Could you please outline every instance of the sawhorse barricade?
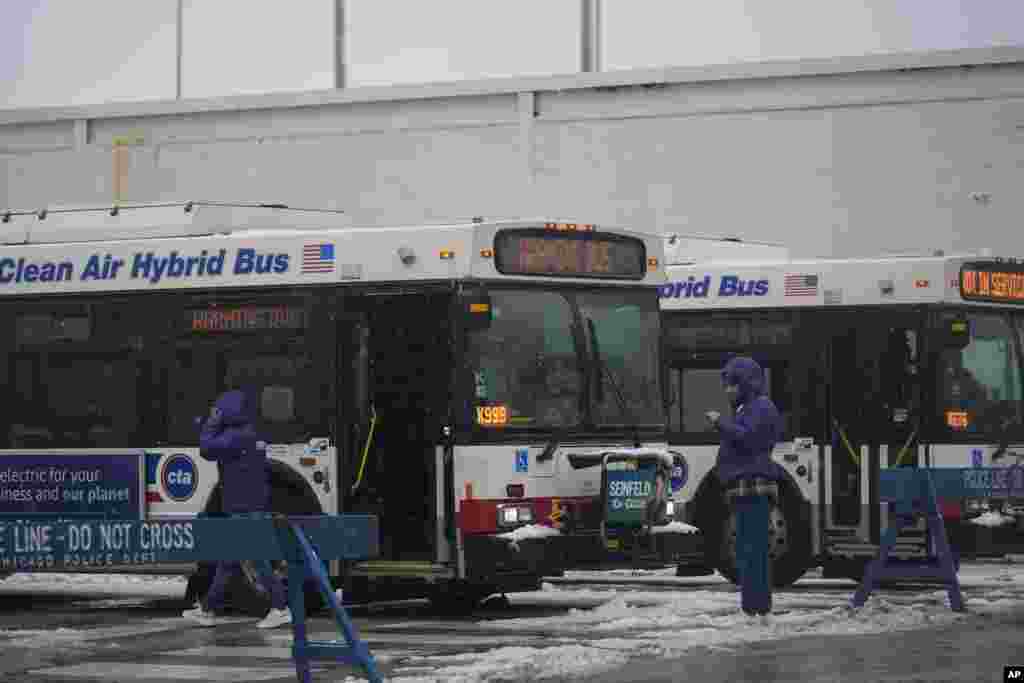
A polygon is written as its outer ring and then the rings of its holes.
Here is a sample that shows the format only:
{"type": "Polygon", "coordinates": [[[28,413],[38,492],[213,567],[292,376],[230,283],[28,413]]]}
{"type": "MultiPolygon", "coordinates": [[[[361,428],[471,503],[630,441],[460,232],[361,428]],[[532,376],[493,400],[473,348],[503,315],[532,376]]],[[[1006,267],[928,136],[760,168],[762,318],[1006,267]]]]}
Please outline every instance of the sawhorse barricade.
{"type": "Polygon", "coordinates": [[[329,559],[357,560],[374,558],[378,553],[378,521],[375,515],[348,515],[334,516],[267,516],[263,518],[199,518],[183,521],[95,520],[79,521],[31,519],[11,519],[0,521],[0,564],[5,570],[28,571],[42,567],[51,570],[80,566],[84,560],[101,556],[110,567],[137,565],[141,556],[148,563],[287,560],[289,568],[288,597],[293,619],[293,657],[299,682],[311,683],[311,660],[333,660],[362,667],[371,683],[382,681],[369,647],[360,640],[344,608],[337,602],[322,561],[329,559]],[[343,640],[308,641],[303,584],[308,577],[315,580],[326,603],[330,606],[343,640]]]}
{"type": "Polygon", "coordinates": [[[939,579],[946,586],[951,609],[963,612],[964,605],[957,574],[957,561],[951,550],[938,501],[971,498],[992,498],[1024,496],[1024,471],[1020,467],[1004,468],[907,468],[886,468],[880,472],[879,499],[889,503],[895,516],[895,524],[889,527],[881,540],[878,557],[867,565],[861,585],[850,600],[853,607],[861,607],[880,581],[888,579],[939,579]],[[914,524],[918,515],[926,517],[926,555],[925,560],[890,562],[889,555],[898,538],[900,530],[914,524]]]}

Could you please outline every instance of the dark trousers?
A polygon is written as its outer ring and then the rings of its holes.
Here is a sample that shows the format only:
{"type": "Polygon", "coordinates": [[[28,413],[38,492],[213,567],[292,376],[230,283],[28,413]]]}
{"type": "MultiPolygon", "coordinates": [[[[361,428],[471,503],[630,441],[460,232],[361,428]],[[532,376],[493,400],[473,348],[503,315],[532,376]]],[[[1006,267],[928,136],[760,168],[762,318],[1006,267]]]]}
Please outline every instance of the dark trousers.
{"type": "MultiPolygon", "coordinates": [[[[227,588],[231,580],[242,572],[241,561],[223,561],[216,564],[216,570],[213,581],[205,599],[205,609],[215,611],[223,609],[225,601],[227,588]]],[[[265,560],[253,562],[261,584],[270,595],[272,608],[281,609],[287,606],[287,597],[283,583],[274,575],[269,562],[265,560]]],[[[265,513],[244,513],[232,515],[234,517],[263,517],[265,513]]]]}
{"type": "Polygon", "coordinates": [[[737,539],[736,543],[737,565],[741,589],[741,607],[746,614],[766,614],[771,611],[772,603],[769,550],[769,520],[770,499],[766,496],[741,496],[734,500],[737,518],[737,539]]]}

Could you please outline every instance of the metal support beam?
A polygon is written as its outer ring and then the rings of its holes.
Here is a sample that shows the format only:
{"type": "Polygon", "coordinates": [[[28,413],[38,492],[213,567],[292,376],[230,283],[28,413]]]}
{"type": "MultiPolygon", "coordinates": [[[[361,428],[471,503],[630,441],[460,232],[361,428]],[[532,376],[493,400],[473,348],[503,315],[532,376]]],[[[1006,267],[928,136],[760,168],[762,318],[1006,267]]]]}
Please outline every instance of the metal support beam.
{"type": "Polygon", "coordinates": [[[335,0],[334,5],[335,22],[334,39],[334,89],[342,89],[345,87],[345,45],[344,41],[345,37],[345,0],[335,0]]]}
{"type": "Polygon", "coordinates": [[[519,121],[519,141],[522,164],[529,185],[533,184],[535,175],[534,160],[534,120],[536,116],[536,94],[532,91],[517,93],[517,110],[519,121]]]}
{"type": "Polygon", "coordinates": [[[183,38],[183,4],[184,0],[178,0],[176,10],[176,76],[176,91],[175,98],[180,100],[182,97],[182,70],[183,62],[182,58],[183,38]]]}
{"type": "Polygon", "coordinates": [[[74,147],[75,151],[83,151],[89,143],[89,119],[76,119],[74,122],[73,133],[74,131],[74,147]]]}
{"type": "Polygon", "coordinates": [[[581,0],[581,16],[580,43],[581,47],[580,66],[580,72],[598,72],[602,70],[601,39],[601,0],[581,0]]]}

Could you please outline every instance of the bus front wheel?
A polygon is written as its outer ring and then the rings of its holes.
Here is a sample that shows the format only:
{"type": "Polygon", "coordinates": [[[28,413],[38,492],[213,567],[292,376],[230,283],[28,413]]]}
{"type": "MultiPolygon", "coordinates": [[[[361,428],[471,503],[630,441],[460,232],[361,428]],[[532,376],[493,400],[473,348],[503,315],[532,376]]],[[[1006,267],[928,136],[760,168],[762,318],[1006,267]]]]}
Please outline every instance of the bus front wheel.
{"type": "MultiPolygon", "coordinates": [[[[249,615],[263,615],[270,608],[270,597],[258,578],[256,563],[249,561],[241,561],[242,570],[228,586],[227,602],[235,609],[249,615]]],[[[274,512],[292,515],[309,515],[320,514],[319,504],[294,487],[275,481],[271,486],[271,508],[274,512]]],[[[205,599],[213,580],[216,564],[201,562],[196,572],[189,577],[185,598],[189,602],[205,599]]],[[[322,608],[325,603],[317,585],[309,580],[304,587],[305,611],[312,612],[322,608]]],[[[288,563],[284,561],[271,562],[271,569],[287,588],[288,576],[288,563]]],[[[221,506],[221,490],[218,485],[211,496],[207,512],[218,512],[221,506]]]]}
{"type": "Polygon", "coordinates": [[[464,616],[473,613],[493,591],[484,590],[471,586],[466,586],[456,583],[439,585],[431,591],[428,597],[431,607],[434,611],[442,614],[456,616],[464,616]]]}
{"type": "MultiPolygon", "coordinates": [[[[231,587],[232,603],[247,613],[263,614],[270,608],[270,596],[260,581],[256,563],[251,561],[241,561],[242,572],[231,587]]],[[[271,508],[274,512],[289,515],[313,515],[320,514],[319,504],[291,486],[280,484],[271,488],[271,508]]],[[[306,581],[304,585],[304,609],[309,614],[320,609],[326,604],[315,581],[306,581]]],[[[274,574],[287,589],[289,577],[288,561],[272,561],[270,566],[274,574]]]]}

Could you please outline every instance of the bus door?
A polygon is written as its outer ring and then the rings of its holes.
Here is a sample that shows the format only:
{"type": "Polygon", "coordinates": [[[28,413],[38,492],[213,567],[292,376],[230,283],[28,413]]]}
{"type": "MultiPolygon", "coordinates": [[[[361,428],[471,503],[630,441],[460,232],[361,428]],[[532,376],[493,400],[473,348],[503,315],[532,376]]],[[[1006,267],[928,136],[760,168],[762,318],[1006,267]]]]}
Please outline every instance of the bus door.
{"type": "Polygon", "coordinates": [[[363,317],[355,324],[341,322],[349,328],[339,331],[342,354],[349,357],[342,365],[351,380],[350,399],[353,403],[348,468],[347,509],[378,514],[380,534],[379,568],[386,562],[401,562],[387,570],[413,576],[430,570],[430,564],[439,558],[439,528],[445,516],[438,477],[444,473],[438,459],[442,430],[449,417],[452,363],[449,339],[451,291],[418,290],[414,292],[384,292],[364,296],[359,304],[363,317]]]}
{"type": "MultiPolygon", "coordinates": [[[[924,316],[916,311],[908,310],[881,320],[885,336],[880,341],[880,360],[879,364],[881,397],[879,415],[879,438],[877,461],[880,469],[890,467],[916,467],[921,463],[922,397],[921,341],[923,332],[924,316]]],[[[872,475],[869,500],[871,513],[870,524],[872,543],[879,543],[881,535],[889,526],[890,516],[887,504],[880,504],[877,493],[878,475],[872,475]]],[[[925,519],[919,519],[916,531],[923,532],[925,528],[925,519]]]]}
{"type": "Polygon", "coordinates": [[[881,529],[885,527],[877,493],[878,469],[898,464],[913,465],[917,464],[917,408],[916,357],[921,319],[912,311],[893,312],[874,309],[822,313],[819,328],[824,333],[826,392],[826,432],[830,437],[825,449],[825,528],[843,535],[853,534],[860,540],[878,543],[881,529]]]}
{"type": "Polygon", "coordinates": [[[353,505],[355,498],[353,494],[359,492],[367,473],[364,457],[376,427],[375,413],[371,402],[370,387],[369,322],[366,314],[354,311],[338,312],[335,316],[337,348],[335,388],[337,404],[332,432],[338,451],[337,481],[339,510],[346,512],[355,512],[353,505]]]}

